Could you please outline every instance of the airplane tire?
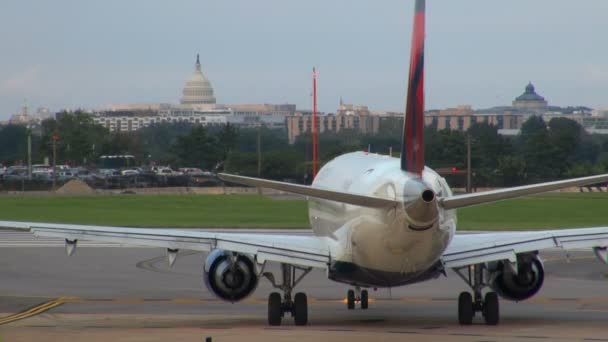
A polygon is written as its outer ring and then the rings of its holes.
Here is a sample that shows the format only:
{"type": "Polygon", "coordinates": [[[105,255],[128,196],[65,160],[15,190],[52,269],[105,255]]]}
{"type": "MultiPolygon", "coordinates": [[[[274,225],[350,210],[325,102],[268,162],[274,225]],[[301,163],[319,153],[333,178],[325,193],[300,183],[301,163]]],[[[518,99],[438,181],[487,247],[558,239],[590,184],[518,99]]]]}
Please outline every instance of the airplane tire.
{"type": "Polygon", "coordinates": [[[458,303],[458,320],[461,325],[471,325],[474,315],[472,295],[468,292],[463,292],[459,294],[458,303]]]}
{"type": "Polygon", "coordinates": [[[347,306],[348,310],[351,310],[355,308],[355,295],[353,290],[348,290],[347,295],[347,306]]]}
{"type": "Polygon", "coordinates": [[[282,301],[281,296],[278,292],[274,292],[269,295],[268,302],[268,324],[272,326],[277,326],[281,325],[282,315],[282,301]]]}
{"type": "Polygon", "coordinates": [[[489,292],[485,294],[484,305],[484,315],[485,321],[487,325],[497,325],[499,321],[499,302],[497,294],[494,292],[489,292]]]}
{"type": "Polygon", "coordinates": [[[294,319],[295,325],[299,326],[303,326],[307,324],[308,318],[307,301],[307,297],[305,293],[296,293],[294,300],[294,319]]]}
{"type": "Polygon", "coordinates": [[[366,290],[362,290],[361,293],[361,309],[366,310],[364,309],[368,309],[368,291],[366,290]]]}

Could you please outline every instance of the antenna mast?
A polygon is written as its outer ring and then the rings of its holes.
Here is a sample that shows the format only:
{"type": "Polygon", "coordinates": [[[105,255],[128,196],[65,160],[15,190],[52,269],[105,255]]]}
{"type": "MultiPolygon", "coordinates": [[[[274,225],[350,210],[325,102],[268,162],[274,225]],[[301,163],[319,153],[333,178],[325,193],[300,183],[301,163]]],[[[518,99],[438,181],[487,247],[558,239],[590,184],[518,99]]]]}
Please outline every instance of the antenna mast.
{"type": "Polygon", "coordinates": [[[312,129],[313,151],[313,161],[312,165],[313,181],[317,174],[318,158],[318,143],[317,120],[317,89],[316,85],[317,77],[317,73],[315,67],[313,67],[313,114],[312,129]]]}

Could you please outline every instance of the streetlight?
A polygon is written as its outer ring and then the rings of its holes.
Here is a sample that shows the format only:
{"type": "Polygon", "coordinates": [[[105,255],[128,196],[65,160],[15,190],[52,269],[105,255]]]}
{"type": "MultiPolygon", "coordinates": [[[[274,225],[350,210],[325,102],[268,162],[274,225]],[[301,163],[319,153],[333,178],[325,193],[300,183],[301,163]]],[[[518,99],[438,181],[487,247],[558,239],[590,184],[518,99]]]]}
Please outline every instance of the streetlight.
{"type": "Polygon", "coordinates": [[[27,140],[27,148],[28,168],[28,178],[31,182],[32,178],[32,148],[31,141],[32,129],[33,125],[29,124],[26,126],[27,140]]]}
{"type": "Polygon", "coordinates": [[[60,138],[58,134],[55,133],[52,137],[53,157],[53,176],[52,189],[55,190],[56,186],[57,175],[56,160],[56,152],[57,142],[60,138]]]}

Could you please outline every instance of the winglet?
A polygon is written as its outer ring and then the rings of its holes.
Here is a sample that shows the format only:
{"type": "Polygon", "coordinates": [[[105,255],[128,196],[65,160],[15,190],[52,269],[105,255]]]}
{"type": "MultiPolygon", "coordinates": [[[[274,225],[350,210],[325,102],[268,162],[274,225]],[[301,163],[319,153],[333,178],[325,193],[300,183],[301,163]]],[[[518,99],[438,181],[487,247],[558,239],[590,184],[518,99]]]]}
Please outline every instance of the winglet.
{"type": "Polygon", "coordinates": [[[425,0],[416,0],[414,22],[411,51],[407,100],[402,141],[401,168],[403,170],[421,175],[424,165],[424,142],[423,138],[424,120],[424,49],[425,27],[425,0]]]}

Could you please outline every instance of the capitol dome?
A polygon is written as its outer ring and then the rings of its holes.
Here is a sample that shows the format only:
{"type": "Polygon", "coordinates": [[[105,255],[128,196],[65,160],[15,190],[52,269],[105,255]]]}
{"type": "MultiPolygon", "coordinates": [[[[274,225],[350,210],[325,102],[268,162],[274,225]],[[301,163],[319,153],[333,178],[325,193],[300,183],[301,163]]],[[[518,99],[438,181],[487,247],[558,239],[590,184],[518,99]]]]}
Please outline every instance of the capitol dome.
{"type": "Polygon", "coordinates": [[[513,107],[519,109],[523,109],[542,110],[547,108],[548,104],[546,100],[541,96],[536,93],[535,88],[531,82],[526,86],[524,93],[516,98],[513,102],[513,107]]]}
{"type": "Polygon", "coordinates": [[[202,72],[199,57],[198,53],[195,66],[195,70],[187,82],[183,90],[183,95],[180,101],[181,104],[187,105],[210,104],[215,104],[216,102],[214,95],[213,89],[209,81],[202,72]]]}

